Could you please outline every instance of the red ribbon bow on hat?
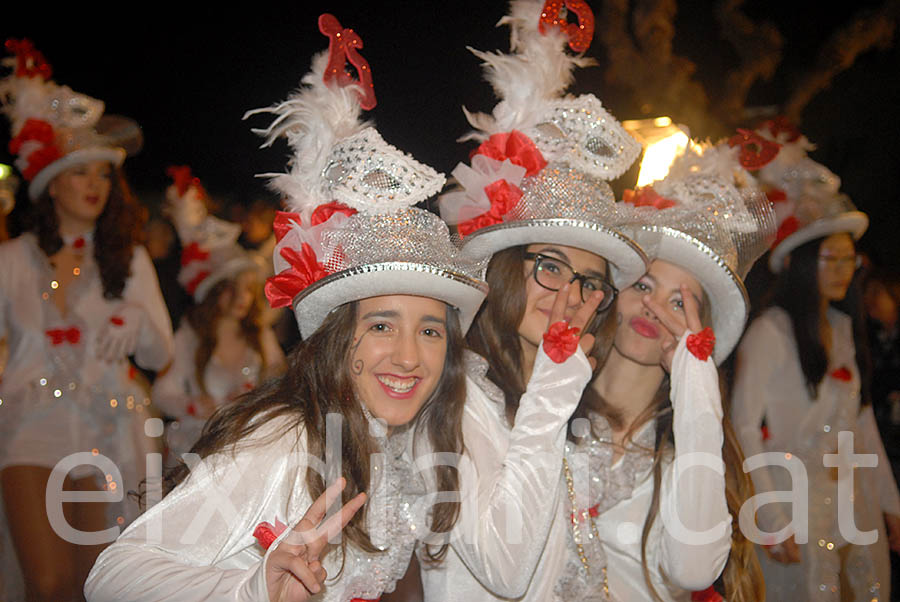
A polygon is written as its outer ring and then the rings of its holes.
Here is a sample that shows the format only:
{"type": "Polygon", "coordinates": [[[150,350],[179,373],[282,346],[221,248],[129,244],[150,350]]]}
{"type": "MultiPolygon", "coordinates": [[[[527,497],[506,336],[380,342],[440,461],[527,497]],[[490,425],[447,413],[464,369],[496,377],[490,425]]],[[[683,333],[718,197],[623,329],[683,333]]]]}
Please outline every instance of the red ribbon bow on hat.
{"type": "Polygon", "coordinates": [[[23,145],[28,142],[39,142],[41,146],[31,151],[25,158],[28,166],[22,171],[23,177],[29,182],[46,166],[60,158],[62,154],[55,145],[55,135],[51,124],[40,119],[28,118],[19,132],[9,143],[9,149],[12,154],[18,155],[22,150],[23,145]]]}
{"type": "Polygon", "coordinates": [[[745,129],[738,129],[736,134],[729,139],[728,143],[730,147],[740,146],[739,163],[748,170],[758,170],[773,160],[777,155],[781,147],[778,143],[771,141],[756,133],[745,129]]]}
{"type": "Polygon", "coordinates": [[[51,329],[44,332],[50,339],[52,345],[57,346],[66,343],[74,345],[79,343],[81,334],[79,329],[76,327],[71,327],[67,329],[51,329]]]}
{"type": "Polygon", "coordinates": [[[687,338],[686,344],[688,351],[701,361],[706,361],[713,352],[715,343],[715,336],[712,328],[708,327],[695,334],[690,334],[687,338]]]}
{"type": "Polygon", "coordinates": [[[562,363],[577,351],[579,340],[579,329],[575,327],[569,327],[567,322],[563,321],[559,321],[551,325],[548,330],[543,336],[543,348],[548,357],[556,363],[562,363]]]}
{"type": "Polygon", "coordinates": [[[658,194],[652,186],[644,186],[636,190],[626,189],[623,195],[623,201],[637,207],[650,206],[660,210],[676,206],[675,202],[658,194]]]}
{"type": "Polygon", "coordinates": [[[303,243],[299,253],[294,249],[287,247],[280,250],[281,256],[291,264],[289,269],[267,279],[265,286],[265,295],[273,308],[285,307],[291,304],[297,294],[311,284],[328,275],[322,264],[318,262],[312,247],[307,243],[303,243]]]}
{"type": "Polygon", "coordinates": [[[462,238],[482,228],[502,222],[505,214],[512,210],[521,198],[523,193],[517,186],[509,183],[504,179],[500,179],[483,188],[492,206],[488,211],[472,219],[457,224],[457,230],[462,238]]]}
{"type": "Polygon", "coordinates": [[[786,238],[798,230],[800,226],[800,222],[796,216],[790,215],[783,220],[777,231],[774,243],[773,243],[772,248],[776,247],[786,238]]]}
{"type": "Polygon", "coordinates": [[[534,175],[546,166],[547,162],[531,139],[521,132],[514,130],[508,133],[500,133],[492,135],[489,139],[480,145],[473,154],[480,154],[499,161],[509,160],[513,164],[526,168],[526,176],[534,175]]]}
{"type": "Polygon", "coordinates": [[[195,241],[183,248],[181,258],[181,266],[183,267],[195,261],[203,261],[209,258],[209,252],[205,250],[195,241]]]}
{"type": "Polygon", "coordinates": [[[781,133],[787,133],[786,142],[792,142],[798,140],[801,136],[801,132],[792,122],[782,115],[765,122],[757,129],[768,130],[774,138],[778,138],[781,133]]]}

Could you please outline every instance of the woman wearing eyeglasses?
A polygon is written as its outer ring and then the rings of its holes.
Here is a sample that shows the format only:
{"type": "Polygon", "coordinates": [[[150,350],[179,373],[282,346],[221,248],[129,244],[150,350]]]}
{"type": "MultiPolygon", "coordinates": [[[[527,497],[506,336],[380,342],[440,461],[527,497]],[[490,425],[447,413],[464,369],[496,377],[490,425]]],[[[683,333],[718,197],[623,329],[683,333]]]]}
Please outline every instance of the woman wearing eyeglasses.
{"type": "Polygon", "coordinates": [[[797,470],[804,468],[809,486],[792,481],[787,468],[765,466],[751,472],[757,493],[798,489],[809,505],[807,514],[788,503],[770,503],[758,507],[757,522],[765,535],[760,556],[769,599],[811,600],[890,599],[889,559],[885,523],[895,537],[900,534],[900,498],[877,430],[869,398],[870,363],[864,337],[865,324],[855,272],[859,264],[854,242],[867,229],[868,217],[837,192],[840,179],[822,166],[801,155],[796,163],[762,172],[778,198],[788,199],[778,204],[782,219],[777,242],[770,255],[769,268],[779,276],[772,304],[750,325],[739,348],[732,417],[746,457],[766,452],[779,452],[797,470]],[[850,449],[838,450],[840,432],[853,433],[853,454],[878,454],[878,468],[851,469],[850,449]],[[879,534],[876,542],[855,539],[839,522],[839,511],[852,505],[855,529],[879,534]],[[839,480],[853,478],[852,487],[841,500],[839,480]],[[797,174],[823,173],[814,182],[798,182],[797,174]]]}
{"type": "Polygon", "coordinates": [[[476,130],[471,137],[482,142],[467,164],[459,164],[453,173],[461,188],[441,196],[441,216],[456,227],[466,256],[489,259],[486,277],[491,290],[466,339],[472,353],[469,362],[466,407],[462,424],[465,449],[460,468],[461,510],[446,559],[439,567],[422,563],[425,600],[453,601],[511,599],[526,601],[553,600],[556,568],[565,565],[568,522],[559,512],[565,494],[562,472],[567,425],[593,372],[591,354],[597,323],[604,323],[618,287],[631,286],[646,270],[646,258],[638,246],[612,226],[619,218],[609,181],[626,172],[641,148],[593,95],[561,98],[579,58],[566,55],[567,34],[553,27],[538,31],[543,1],[516,0],[504,22],[513,27],[516,54],[475,53],[486,62],[486,72],[502,100],[490,115],[468,115],[476,130]],[[556,70],[541,69],[542,60],[555,61],[556,70]]]}

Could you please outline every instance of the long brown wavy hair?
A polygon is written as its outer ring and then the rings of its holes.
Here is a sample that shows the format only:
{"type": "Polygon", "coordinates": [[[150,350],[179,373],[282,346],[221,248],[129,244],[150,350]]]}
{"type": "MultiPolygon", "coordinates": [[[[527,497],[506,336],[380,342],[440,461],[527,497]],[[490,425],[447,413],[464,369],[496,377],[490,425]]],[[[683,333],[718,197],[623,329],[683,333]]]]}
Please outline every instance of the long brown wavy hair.
{"type": "MultiPolygon", "coordinates": [[[[487,375],[504,393],[507,417],[511,425],[519,404],[519,400],[527,385],[523,372],[523,351],[518,329],[524,315],[526,304],[525,246],[516,246],[494,253],[485,276],[490,288],[487,298],[481,307],[466,337],[466,341],[470,349],[488,360],[489,368],[487,375]]],[[[615,321],[610,319],[614,312],[607,311],[597,316],[585,330],[594,333],[597,338],[592,355],[605,358],[615,331],[615,321]]]]}
{"type": "MultiPolygon", "coordinates": [[[[147,211],[132,193],[121,168],[117,166],[112,172],[110,194],[104,210],[96,221],[94,233],[94,258],[99,268],[104,297],[108,299],[121,298],[127,280],[130,274],[130,267],[134,246],[143,242],[143,225],[146,220],[147,211]]],[[[45,190],[42,194],[30,207],[23,217],[22,230],[35,232],[40,248],[49,257],[61,250],[64,243],[59,231],[58,219],[49,191],[45,190]]]]}
{"type": "MultiPolygon", "coordinates": [[[[204,373],[217,345],[217,326],[223,311],[220,301],[226,294],[235,294],[235,278],[229,278],[215,284],[201,302],[188,311],[186,318],[197,336],[198,343],[194,358],[195,368],[195,378],[203,393],[207,393],[205,384],[204,373]]],[[[262,324],[262,311],[260,295],[254,292],[253,301],[247,314],[239,323],[241,335],[248,345],[262,357],[265,365],[261,340],[262,324]]]]}
{"type": "MultiPolygon", "coordinates": [[[[349,366],[357,317],[357,303],[348,303],[331,312],[320,327],[308,338],[300,342],[288,358],[288,371],[281,377],[270,381],[219,409],[205,425],[202,435],[191,451],[203,457],[222,452],[231,451],[261,426],[278,417],[292,418],[291,430],[304,431],[307,439],[307,453],[324,461],[326,450],[326,417],[333,412],[342,415],[342,476],[347,480],[342,496],[345,502],[370,488],[370,455],[380,451],[355,393],[349,366]]],[[[466,391],[463,358],[464,342],[456,310],[447,307],[447,351],[442,375],[436,388],[417,415],[414,437],[427,436],[433,451],[461,454],[463,446],[461,423],[466,391]]],[[[365,508],[347,524],[341,550],[348,540],[367,552],[377,552],[365,530],[365,508]]],[[[431,528],[434,533],[448,533],[455,523],[459,512],[459,502],[446,502],[434,505],[431,528]]],[[[434,481],[439,492],[458,492],[458,477],[455,467],[438,465],[434,470],[434,481]]],[[[168,493],[188,476],[189,469],[182,463],[166,474],[163,493],[168,493]]],[[[306,470],[306,483],[312,499],[316,499],[326,488],[323,476],[314,470],[306,470]]],[[[445,557],[447,543],[438,547],[426,546],[429,559],[436,562],[445,557]]]]}
{"type": "MultiPolygon", "coordinates": [[[[518,333],[518,327],[524,314],[526,302],[524,260],[525,246],[506,249],[495,254],[490,262],[486,276],[490,291],[467,336],[467,341],[471,349],[486,358],[490,366],[487,375],[504,393],[509,424],[513,423],[519,400],[526,387],[523,371],[522,348],[518,333]]],[[[765,594],[762,575],[753,545],[739,530],[738,518],[741,505],[753,495],[752,483],[742,467],[744,457],[726,412],[723,422],[724,438],[723,459],[726,469],[725,473],[727,506],[732,518],[732,547],[728,562],[717,584],[729,601],[746,602],[764,600],[765,594]]],[[[646,559],[646,547],[650,530],[659,511],[660,486],[664,461],[673,451],[672,410],[669,395],[669,382],[667,376],[650,405],[635,421],[624,439],[627,443],[648,420],[656,420],[656,446],[647,453],[653,453],[653,491],[651,505],[642,535],[642,556],[645,579],[655,598],[661,600],[650,582],[646,559]]],[[[611,308],[597,317],[587,330],[595,334],[596,340],[591,355],[597,359],[599,372],[608,357],[617,328],[616,307],[614,303],[611,308]]],[[[621,418],[591,387],[587,387],[570,421],[589,417],[594,412],[604,415],[614,427],[621,428],[621,418]]],[[[709,303],[704,293],[701,319],[705,325],[710,323],[709,303]]],[[[566,435],[574,440],[571,427],[566,435]]]]}
{"type": "MultiPolygon", "coordinates": [[[[741,507],[754,493],[751,479],[743,470],[744,456],[729,417],[725,379],[720,376],[719,381],[724,413],[722,425],[724,438],[722,456],[725,469],[725,491],[727,508],[732,518],[732,538],[730,555],[722,574],[714,585],[729,602],[759,602],[765,600],[764,580],[754,546],[740,530],[738,520],[741,507]]],[[[651,420],[655,421],[656,437],[654,449],[646,451],[653,454],[652,474],[653,484],[651,503],[642,531],[641,548],[642,568],[646,583],[656,601],[662,600],[651,581],[647,553],[649,535],[659,512],[663,467],[672,459],[674,451],[673,416],[670,395],[670,380],[666,374],[649,407],[636,417],[623,439],[623,445],[627,445],[644,425],[651,420]]],[[[596,412],[606,416],[612,425],[621,425],[621,419],[592,387],[587,387],[574,417],[596,412]]],[[[704,290],[701,311],[701,324],[711,324],[710,302],[704,290]]],[[[611,346],[612,340],[607,338],[605,344],[611,346]]],[[[613,315],[617,312],[614,306],[609,314],[613,315]]]]}

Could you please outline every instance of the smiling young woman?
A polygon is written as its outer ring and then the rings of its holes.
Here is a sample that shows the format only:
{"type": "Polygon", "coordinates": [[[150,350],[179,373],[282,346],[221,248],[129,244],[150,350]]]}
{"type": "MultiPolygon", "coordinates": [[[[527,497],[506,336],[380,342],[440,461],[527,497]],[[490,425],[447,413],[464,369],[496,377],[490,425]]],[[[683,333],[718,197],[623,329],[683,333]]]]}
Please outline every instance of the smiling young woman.
{"type": "Polygon", "coordinates": [[[130,522],[137,511],[117,495],[136,487],[142,477],[145,453],[154,447],[142,431],[145,391],[131,375],[129,356],[145,369],[161,370],[172,358],[172,328],[149,255],[139,243],[143,209],[130,192],[121,170],[127,141],[111,139],[100,132],[103,103],[59,86],[49,79],[49,66],[27,40],[10,40],[6,47],[16,52],[16,70],[1,82],[3,113],[10,117],[16,163],[26,181],[31,202],[21,235],[0,245],[0,337],[9,344],[9,361],[0,386],[0,470],[4,507],[0,543],[0,598],[39,600],[77,599],[91,564],[105,544],[62,536],[67,526],[83,532],[96,532],[130,522]],[[90,452],[115,464],[118,474],[82,462],[64,475],[66,488],[106,497],[98,503],[80,502],[62,504],[63,493],[47,487],[62,459],[90,452]],[[64,508],[68,526],[52,522],[54,508],[64,508]]]}
{"type": "MultiPolygon", "coordinates": [[[[293,170],[274,179],[294,212],[276,216],[276,274],[266,282],[265,293],[274,307],[292,306],[303,339],[288,358],[287,372],[221,408],[210,418],[187,460],[169,475],[166,497],[150,508],[98,560],[84,588],[88,600],[271,600],[275,602],[373,600],[390,591],[406,571],[415,548],[436,564],[446,552],[446,544],[431,545],[428,533],[446,534],[458,519],[459,503],[442,499],[457,489],[457,472],[450,464],[424,468],[424,448],[453,458],[463,451],[461,424],[465,392],[463,337],[487,291],[478,264],[462,257],[451,242],[446,225],[435,215],[412,206],[435,194],[445,178],[384,142],[376,130],[359,122],[359,88],[326,81],[328,54],[315,56],[313,68],[291,100],[266,110],[277,115],[267,134],[271,142],[286,133],[294,151],[293,170]],[[329,164],[353,177],[329,179],[329,164]],[[338,512],[326,514],[337,500],[345,502],[338,512]]],[[[318,19],[323,33],[344,31],[330,14],[318,19]]],[[[160,494],[148,483],[147,502],[160,494]]],[[[333,44],[333,60],[343,57],[333,44]]]]}

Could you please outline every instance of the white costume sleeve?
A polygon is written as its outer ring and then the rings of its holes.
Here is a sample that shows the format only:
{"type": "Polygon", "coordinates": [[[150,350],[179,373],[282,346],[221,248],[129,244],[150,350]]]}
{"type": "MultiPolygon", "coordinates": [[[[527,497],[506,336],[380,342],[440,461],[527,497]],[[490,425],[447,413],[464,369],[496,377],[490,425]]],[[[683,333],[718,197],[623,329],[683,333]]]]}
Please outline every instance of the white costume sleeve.
{"type": "Polygon", "coordinates": [[[517,598],[524,594],[538,564],[554,516],[557,512],[567,423],[591,377],[591,366],[581,348],[562,364],[556,364],[539,348],[530,382],[520,401],[513,429],[509,431],[501,415],[502,411],[471,380],[463,426],[466,451],[461,477],[462,503],[460,517],[454,529],[452,546],[471,572],[486,588],[503,597],[517,598]]]}
{"type": "Polygon", "coordinates": [[[188,407],[193,396],[198,393],[195,375],[195,356],[197,344],[197,337],[185,319],[174,336],[174,358],[168,369],[157,377],[153,384],[152,393],[152,400],[155,406],[166,414],[175,418],[181,418],[188,415],[188,407]]]}
{"type": "Polygon", "coordinates": [[[712,584],[722,571],[730,553],[732,518],[727,509],[722,449],[724,438],[722,423],[723,416],[718,372],[712,357],[702,362],[686,349],[687,333],[679,343],[673,359],[670,397],[673,408],[674,461],[666,468],[661,482],[660,513],[664,527],[657,557],[662,573],[674,584],[688,590],[701,590],[712,584]]]}
{"type": "Polygon", "coordinates": [[[85,596],[90,602],[201,601],[224,600],[239,602],[268,601],[265,577],[265,558],[253,535],[256,526],[264,521],[274,524],[277,518],[289,527],[269,549],[270,553],[296,524],[311,503],[302,480],[305,443],[302,439],[295,449],[296,436],[293,431],[276,441],[242,449],[233,454],[221,453],[205,459],[196,466],[189,477],[165,498],[142,515],[110,546],[101,553],[85,584],[85,596]],[[286,516],[289,505],[299,510],[300,516],[286,516]]]}
{"type": "Polygon", "coordinates": [[[878,494],[880,509],[885,513],[900,516],[900,494],[892,471],[890,462],[885,451],[875,418],[873,409],[871,405],[866,405],[861,411],[857,419],[858,437],[864,453],[876,454],[878,458],[878,466],[874,468],[878,485],[878,494]]]}
{"type": "MultiPolygon", "coordinates": [[[[792,337],[791,333],[779,333],[774,323],[768,320],[765,315],[752,322],[745,333],[738,350],[735,381],[732,393],[732,423],[746,459],[768,451],[763,442],[762,424],[770,402],[767,396],[768,387],[773,380],[776,368],[788,360],[784,344],[785,337],[792,337]]],[[[777,531],[790,524],[790,517],[783,512],[779,504],[769,503],[758,508],[757,519],[761,528],[769,533],[777,531]]],[[[767,465],[753,470],[750,474],[757,494],[778,490],[767,465]]]]}
{"type": "Polygon", "coordinates": [[[142,323],[135,353],[136,362],[142,367],[152,370],[162,370],[173,358],[173,340],[171,320],[160,289],[155,269],[144,246],[135,246],[130,268],[131,272],[123,294],[123,301],[141,306],[145,312],[145,318],[142,323]]]}

